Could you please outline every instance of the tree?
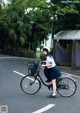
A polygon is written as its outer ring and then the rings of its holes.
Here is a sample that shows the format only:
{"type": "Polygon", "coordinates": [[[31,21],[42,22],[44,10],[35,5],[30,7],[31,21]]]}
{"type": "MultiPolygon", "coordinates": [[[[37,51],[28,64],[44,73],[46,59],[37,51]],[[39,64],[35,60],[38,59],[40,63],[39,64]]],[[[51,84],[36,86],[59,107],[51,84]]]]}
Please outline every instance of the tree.
{"type": "Polygon", "coordinates": [[[56,0],[56,2],[50,3],[52,2],[47,3],[46,0],[9,0],[8,4],[7,5],[3,4],[3,6],[1,1],[0,6],[0,37],[3,37],[0,39],[1,43],[1,47],[0,45],[1,49],[2,47],[8,49],[19,49],[21,46],[21,48],[25,47],[27,48],[30,44],[31,49],[35,50],[41,43],[45,39],[47,39],[48,34],[51,32],[56,33],[61,30],[65,29],[80,28],[79,22],[80,24],[80,19],[77,20],[79,21],[76,21],[76,18],[79,18],[80,8],[77,4],[69,4],[61,3],[60,0],[56,0]],[[72,15],[74,18],[75,22],[72,21],[72,15]],[[6,47],[3,46],[6,45],[6,47]],[[68,23],[67,25],[65,24],[68,23]]]}
{"type": "Polygon", "coordinates": [[[39,44],[40,46],[41,41],[42,41],[46,38],[47,38],[48,33],[49,33],[51,28],[49,24],[50,18],[49,12],[48,5],[44,0],[38,1],[40,0],[31,0],[33,1],[27,0],[9,0],[10,2],[10,4],[9,4],[4,7],[5,13],[3,17],[2,16],[4,27],[4,28],[6,31],[6,36],[9,42],[10,47],[10,49],[12,45],[12,48],[16,49],[16,46],[19,45],[19,47],[26,46],[28,45],[28,41],[29,42],[33,43],[34,47],[34,50],[39,44]],[[30,7],[32,10],[28,12],[27,11],[30,7]]]}
{"type": "MultiPolygon", "coordinates": [[[[54,12],[54,16],[56,16],[56,18],[54,18],[53,23],[54,27],[53,25],[53,29],[54,33],[56,33],[60,31],[61,30],[65,30],[68,29],[66,30],[71,29],[80,29],[78,25],[80,23],[80,19],[78,18],[80,18],[79,13],[79,4],[73,3],[75,4],[71,3],[64,3],[66,2],[62,3],[61,0],[57,0],[53,6],[54,12]]],[[[51,1],[54,3],[54,0],[51,1]]]]}

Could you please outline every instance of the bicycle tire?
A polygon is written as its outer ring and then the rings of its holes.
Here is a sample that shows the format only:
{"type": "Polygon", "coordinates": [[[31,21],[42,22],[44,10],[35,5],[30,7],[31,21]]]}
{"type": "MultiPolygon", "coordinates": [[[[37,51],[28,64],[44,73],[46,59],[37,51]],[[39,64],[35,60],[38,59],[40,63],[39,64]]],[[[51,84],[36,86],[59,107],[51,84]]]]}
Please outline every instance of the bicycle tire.
{"type": "Polygon", "coordinates": [[[70,97],[74,95],[77,89],[77,85],[74,79],[73,79],[69,77],[62,77],[64,78],[59,78],[57,82],[57,92],[63,97],[70,97]]]}
{"type": "Polygon", "coordinates": [[[21,79],[20,86],[23,92],[29,95],[33,95],[37,93],[40,89],[41,87],[41,83],[39,79],[34,77],[35,76],[27,75],[21,79]]]}

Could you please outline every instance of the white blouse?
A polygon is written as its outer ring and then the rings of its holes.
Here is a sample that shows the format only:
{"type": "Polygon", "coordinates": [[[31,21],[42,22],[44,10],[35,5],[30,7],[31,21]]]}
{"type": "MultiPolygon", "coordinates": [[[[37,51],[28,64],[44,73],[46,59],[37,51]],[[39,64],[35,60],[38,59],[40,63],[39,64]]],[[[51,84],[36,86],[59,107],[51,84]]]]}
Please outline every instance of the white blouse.
{"type": "Polygon", "coordinates": [[[52,56],[47,56],[46,61],[46,65],[52,64],[50,65],[52,66],[47,66],[47,68],[51,68],[56,66],[55,62],[52,56]]]}

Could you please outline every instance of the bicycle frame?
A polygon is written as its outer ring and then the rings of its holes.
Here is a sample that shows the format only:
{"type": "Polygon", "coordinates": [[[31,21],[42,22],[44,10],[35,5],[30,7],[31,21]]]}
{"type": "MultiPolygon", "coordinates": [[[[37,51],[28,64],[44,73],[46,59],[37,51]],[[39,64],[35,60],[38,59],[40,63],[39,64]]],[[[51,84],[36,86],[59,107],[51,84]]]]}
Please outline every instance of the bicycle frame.
{"type": "Polygon", "coordinates": [[[36,81],[36,77],[37,78],[41,81],[44,86],[45,86],[50,90],[52,86],[52,83],[46,84],[43,80],[39,73],[40,72],[39,68],[34,76],[36,81]]]}
{"type": "MultiPolygon", "coordinates": [[[[39,72],[40,72],[40,65],[39,65],[37,70],[35,74],[33,75],[27,75],[21,79],[20,86],[23,92],[24,92],[29,95],[31,95],[35,94],[39,91],[41,87],[41,83],[45,86],[50,90],[52,90],[52,83],[47,84],[46,82],[45,84],[45,82],[41,76],[39,72]],[[35,87],[35,90],[32,90],[32,88],[34,88],[36,84],[37,81],[38,83],[37,87],[36,85],[37,89],[35,87]],[[28,77],[31,77],[31,79],[24,79],[28,77]],[[27,80],[31,80],[29,82],[25,81],[27,80]],[[29,87],[26,87],[27,86],[29,87]],[[29,91],[30,90],[32,91],[29,91]]],[[[69,77],[61,77],[57,79],[56,82],[57,87],[57,91],[61,96],[66,97],[70,97],[75,94],[77,88],[77,84],[76,84],[75,80],[69,77]]]]}
{"type": "MultiPolygon", "coordinates": [[[[49,90],[52,89],[52,83],[46,84],[42,78],[39,73],[40,71],[40,62],[39,64],[38,69],[35,74],[34,76],[36,81],[36,77],[37,78],[41,81],[39,82],[42,82],[43,85],[47,87],[48,87],[49,90]]],[[[60,78],[56,79],[57,90],[58,88],[61,89],[66,89],[68,85],[65,84],[61,82],[59,85],[58,84],[59,81],[63,81],[62,80],[64,77],[61,76],[60,78]]],[[[75,83],[76,83],[74,79],[71,78],[75,83]]],[[[71,77],[67,77],[69,78],[71,77]]]]}
{"type": "MultiPolygon", "coordinates": [[[[35,78],[37,78],[41,81],[43,85],[49,88],[52,87],[52,83],[46,84],[43,80],[39,73],[40,72],[41,64],[41,60],[38,67],[38,69],[35,74],[34,73],[35,78]]],[[[36,80],[36,79],[35,79],[35,80],[36,80]]]]}

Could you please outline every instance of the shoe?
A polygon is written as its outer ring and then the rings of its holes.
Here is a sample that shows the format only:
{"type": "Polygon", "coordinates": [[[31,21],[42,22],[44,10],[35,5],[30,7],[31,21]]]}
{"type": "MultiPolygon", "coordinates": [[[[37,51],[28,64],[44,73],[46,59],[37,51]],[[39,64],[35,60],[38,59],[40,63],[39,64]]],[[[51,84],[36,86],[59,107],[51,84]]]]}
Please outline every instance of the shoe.
{"type": "Polygon", "coordinates": [[[54,97],[52,94],[46,97],[50,98],[56,98],[56,94],[54,97]]]}

